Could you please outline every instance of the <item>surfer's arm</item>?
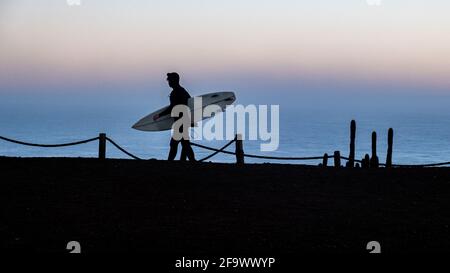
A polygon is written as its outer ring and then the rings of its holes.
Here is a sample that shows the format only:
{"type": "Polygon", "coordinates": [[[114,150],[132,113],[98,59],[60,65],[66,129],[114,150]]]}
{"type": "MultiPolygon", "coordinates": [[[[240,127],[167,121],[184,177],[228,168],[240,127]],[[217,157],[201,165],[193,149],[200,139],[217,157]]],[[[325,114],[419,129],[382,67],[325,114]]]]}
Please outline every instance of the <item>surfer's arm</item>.
{"type": "Polygon", "coordinates": [[[165,116],[171,114],[172,111],[176,104],[176,103],[172,95],[170,97],[170,105],[160,113],[154,116],[154,120],[156,120],[163,116],[165,116]]]}
{"type": "Polygon", "coordinates": [[[167,108],[162,112],[153,116],[153,120],[156,120],[163,116],[167,115],[172,112],[171,108],[174,108],[169,106],[168,108],[167,108]]]}
{"type": "Polygon", "coordinates": [[[158,116],[160,117],[171,114],[172,111],[174,107],[174,105],[172,105],[172,102],[165,110],[160,113],[159,114],[158,116]]]}

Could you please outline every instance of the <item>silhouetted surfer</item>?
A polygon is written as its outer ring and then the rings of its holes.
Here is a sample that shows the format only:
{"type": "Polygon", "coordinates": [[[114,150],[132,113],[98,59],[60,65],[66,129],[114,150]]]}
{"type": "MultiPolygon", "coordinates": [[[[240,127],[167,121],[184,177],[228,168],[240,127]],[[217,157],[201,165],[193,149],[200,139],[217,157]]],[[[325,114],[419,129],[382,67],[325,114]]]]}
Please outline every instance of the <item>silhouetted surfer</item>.
{"type": "MultiPolygon", "coordinates": [[[[187,91],[180,85],[180,77],[178,73],[167,73],[167,79],[169,86],[173,89],[170,95],[170,103],[169,107],[159,114],[154,116],[154,120],[158,120],[161,116],[170,115],[174,107],[178,105],[185,105],[187,106],[189,98],[191,97],[187,91]]],[[[180,160],[185,161],[187,157],[191,161],[195,161],[195,156],[190,143],[189,139],[182,139],[178,141],[172,137],[170,143],[170,150],[168,158],[169,161],[173,161],[176,156],[179,142],[181,142],[182,150],[180,160]]],[[[184,129],[181,125],[180,132],[182,134],[184,129]]],[[[176,120],[182,118],[181,114],[176,120]]],[[[186,128],[188,130],[190,129],[186,128]]]]}

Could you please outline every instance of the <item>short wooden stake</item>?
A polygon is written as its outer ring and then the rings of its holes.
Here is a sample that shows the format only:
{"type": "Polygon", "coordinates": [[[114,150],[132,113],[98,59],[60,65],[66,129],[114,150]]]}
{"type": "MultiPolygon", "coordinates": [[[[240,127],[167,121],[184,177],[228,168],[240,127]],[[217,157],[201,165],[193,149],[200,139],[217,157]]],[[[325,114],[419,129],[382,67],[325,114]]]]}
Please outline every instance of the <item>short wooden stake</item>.
{"type": "Polygon", "coordinates": [[[373,132],[372,135],[372,156],[370,160],[370,167],[373,168],[378,168],[379,166],[379,160],[377,154],[377,136],[376,132],[373,132]]]}
{"type": "Polygon", "coordinates": [[[349,161],[347,167],[352,168],[354,167],[355,161],[355,148],[356,130],[356,121],[354,120],[351,121],[350,132],[350,148],[349,161]]]}
{"type": "Polygon", "coordinates": [[[325,153],[323,157],[323,160],[322,167],[327,167],[328,165],[328,163],[329,157],[327,153],[325,153]]]}
{"type": "Polygon", "coordinates": [[[362,163],[361,167],[365,169],[369,168],[370,164],[370,158],[369,154],[366,154],[364,158],[362,159],[362,163]]]}
{"type": "Polygon", "coordinates": [[[392,163],[393,145],[394,131],[391,127],[388,132],[388,146],[387,155],[386,164],[386,168],[390,168],[392,167],[392,163]]]}
{"type": "Polygon", "coordinates": [[[102,160],[106,159],[106,135],[105,133],[101,133],[100,135],[99,133],[99,147],[98,158],[102,160]]]}
{"type": "Polygon", "coordinates": [[[241,134],[237,134],[236,137],[236,152],[235,150],[236,156],[236,160],[237,164],[243,164],[245,163],[244,156],[243,143],[242,139],[242,135],[241,134]]]}
{"type": "Polygon", "coordinates": [[[341,166],[341,158],[340,151],[335,151],[334,154],[334,164],[336,168],[340,168],[341,166]]]}

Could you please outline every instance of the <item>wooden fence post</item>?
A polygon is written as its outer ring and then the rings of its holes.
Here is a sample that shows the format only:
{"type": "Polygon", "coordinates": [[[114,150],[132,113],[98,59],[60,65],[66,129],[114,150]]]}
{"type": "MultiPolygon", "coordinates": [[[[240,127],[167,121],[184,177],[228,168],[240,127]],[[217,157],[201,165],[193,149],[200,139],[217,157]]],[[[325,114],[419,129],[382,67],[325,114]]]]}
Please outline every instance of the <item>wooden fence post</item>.
{"type": "Polygon", "coordinates": [[[368,168],[369,168],[370,164],[370,158],[369,154],[366,154],[364,158],[362,159],[362,163],[361,167],[365,169],[368,168]]]}
{"type": "Polygon", "coordinates": [[[327,153],[325,153],[323,159],[322,167],[327,167],[328,165],[328,161],[329,157],[327,153]]]}
{"type": "Polygon", "coordinates": [[[98,158],[102,160],[104,160],[106,157],[106,135],[105,133],[101,133],[100,135],[99,133],[99,147],[98,158]]]}
{"type": "Polygon", "coordinates": [[[377,154],[377,136],[376,132],[373,132],[372,135],[372,157],[370,160],[370,167],[373,168],[378,168],[379,166],[379,160],[377,154]]]}
{"type": "Polygon", "coordinates": [[[390,128],[388,132],[388,146],[387,155],[386,164],[386,168],[391,168],[392,166],[392,160],[393,148],[393,144],[394,132],[392,128],[390,128]]]}
{"type": "Polygon", "coordinates": [[[341,158],[340,151],[335,151],[334,154],[334,164],[336,168],[340,168],[341,166],[341,158]]]}
{"type": "Polygon", "coordinates": [[[236,156],[236,160],[237,164],[243,164],[245,163],[244,156],[243,143],[242,139],[242,135],[241,134],[237,134],[236,137],[236,152],[235,150],[236,156]]]}
{"type": "Polygon", "coordinates": [[[354,120],[351,121],[350,132],[350,148],[349,161],[347,166],[350,168],[354,168],[355,158],[355,147],[356,129],[356,121],[354,120]]]}

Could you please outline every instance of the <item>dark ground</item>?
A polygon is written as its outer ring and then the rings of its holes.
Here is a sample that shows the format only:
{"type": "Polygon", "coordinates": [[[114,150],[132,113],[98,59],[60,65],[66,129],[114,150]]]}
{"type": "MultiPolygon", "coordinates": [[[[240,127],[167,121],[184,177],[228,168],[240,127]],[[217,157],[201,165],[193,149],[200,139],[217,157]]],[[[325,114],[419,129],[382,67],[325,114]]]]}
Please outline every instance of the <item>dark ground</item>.
{"type": "Polygon", "coordinates": [[[93,159],[34,159],[0,158],[1,181],[0,200],[1,217],[0,226],[0,247],[3,251],[46,252],[66,252],[66,243],[73,240],[81,242],[83,252],[139,252],[201,254],[240,253],[244,254],[277,253],[366,252],[366,244],[370,241],[380,241],[384,253],[433,252],[448,252],[450,248],[450,168],[373,170],[321,168],[287,165],[245,165],[172,163],[157,161],[108,160],[103,162],[93,159]]]}

